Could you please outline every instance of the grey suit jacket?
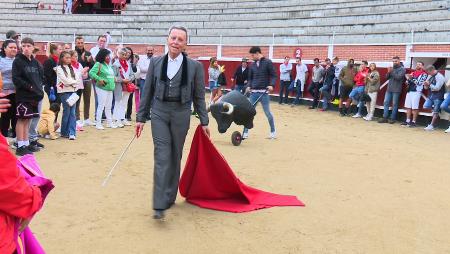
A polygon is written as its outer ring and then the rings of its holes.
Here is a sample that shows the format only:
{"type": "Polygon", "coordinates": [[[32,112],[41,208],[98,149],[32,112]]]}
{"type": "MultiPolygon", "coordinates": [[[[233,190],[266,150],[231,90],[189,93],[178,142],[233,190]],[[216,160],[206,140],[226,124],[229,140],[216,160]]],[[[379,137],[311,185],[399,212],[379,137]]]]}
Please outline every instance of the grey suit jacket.
{"type": "MultiPolygon", "coordinates": [[[[197,113],[200,119],[201,125],[206,126],[209,124],[209,120],[205,100],[205,86],[203,65],[197,61],[187,57],[187,85],[181,87],[181,104],[193,102],[194,109],[197,113]]],[[[150,62],[146,78],[143,93],[141,97],[139,110],[137,116],[137,122],[141,122],[144,123],[151,109],[152,105],[154,99],[163,100],[164,96],[164,89],[166,82],[161,80],[160,76],[163,63],[164,56],[152,58],[151,62],[150,62]]]]}

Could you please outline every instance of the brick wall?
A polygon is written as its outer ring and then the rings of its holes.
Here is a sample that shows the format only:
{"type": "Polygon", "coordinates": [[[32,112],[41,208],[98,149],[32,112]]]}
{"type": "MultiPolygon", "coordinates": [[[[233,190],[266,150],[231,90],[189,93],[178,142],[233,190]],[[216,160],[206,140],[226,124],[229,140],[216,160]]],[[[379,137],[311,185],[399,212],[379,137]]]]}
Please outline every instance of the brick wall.
{"type": "MultiPolygon", "coordinates": [[[[249,52],[250,46],[222,46],[222,57],[227,57],[240,58],[245,57],[250,58],[250,56],[249,52]]],[[[269,47],[261,47],[262,54],[266,56],[268,56],[269,52],[269,47]]]]}
{"type": "Polygon", "coordinates": [[[450,45],[414,45],[412,49],[413,52],[450,52],[450,45]]]}
{"type": "Polygon", "coordinates": [[[312,60],[317,57],[317,58],[322,59],[322,60],[326,58],[328,54],[328,47],[326,46],[275,46],[273,50],[273,57],[281,59],[285,57],[286,56],[293,58],[295,52],[297,48],[301,48],[301,55],[302,59],[307,60],[312,60]]]}
{"type": "Polygon", "coordinates": [[[208,45],[204,46],[200,45],[189,45],[187,49],[188,56],[192,58],[203,57],[210,57],[217,56],[217,46],[213,45],[208,45]]]}
{"type": "Polygon", "coordinates": [[[374,45],[344,45],[340,46],[334,46],[334,56],[338,56],[342,60],[352,58],[358,61],[362,60],[375,61],[391,61],[393,56],[399,56],[401,60],[405,60],[405,55],[406,47],[403,45],[387,45],[389,46],[381,45],[380,46],[374,45]]]}

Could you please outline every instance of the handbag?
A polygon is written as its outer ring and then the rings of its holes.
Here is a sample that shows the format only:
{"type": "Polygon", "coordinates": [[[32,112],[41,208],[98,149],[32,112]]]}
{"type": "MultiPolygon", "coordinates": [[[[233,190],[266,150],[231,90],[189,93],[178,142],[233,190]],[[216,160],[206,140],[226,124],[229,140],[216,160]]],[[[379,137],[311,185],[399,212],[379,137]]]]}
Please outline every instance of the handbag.
{"type": "Polygon", "coordinates": [[[122,91],[132,93],[137,89],[137,86],[133,83],[128,83],[126,84],[122,84],[122,91]]]}
{"type": "Polygon", "coordinates": [[[76,93],[72,93],[72,94],[66,101],[69,105],[70,107],[74,105],[78,100],[80,98],[76,93]]]}

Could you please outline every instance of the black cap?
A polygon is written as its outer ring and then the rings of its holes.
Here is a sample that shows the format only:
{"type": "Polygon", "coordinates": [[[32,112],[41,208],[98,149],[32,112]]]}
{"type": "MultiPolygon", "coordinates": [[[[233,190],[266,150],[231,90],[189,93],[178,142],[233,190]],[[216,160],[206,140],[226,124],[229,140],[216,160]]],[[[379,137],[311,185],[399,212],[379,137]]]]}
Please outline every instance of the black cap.
{"type": "Polygon", "coordinates": [[[10,31],[7,31],[6,35],[6,39],[16,39],[14,38],[21,35],[16,32],[17,31],[12,30],[8,30],[10,31]]]}

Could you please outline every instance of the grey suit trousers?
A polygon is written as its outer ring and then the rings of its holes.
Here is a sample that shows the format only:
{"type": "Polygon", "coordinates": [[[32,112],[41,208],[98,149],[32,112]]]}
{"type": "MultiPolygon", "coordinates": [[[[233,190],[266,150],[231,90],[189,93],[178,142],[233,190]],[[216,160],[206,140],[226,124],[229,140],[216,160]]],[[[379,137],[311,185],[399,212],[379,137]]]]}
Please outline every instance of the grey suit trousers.
{"type": "Polygon", "coordinates": [[[154,147],[154,178],[153,201],[153,209],[168,209],[176,200],[180,175],[181,160],[186,136],[190,126],[191,108],[190,103],[182,104],[178,102],[164,102],[154,99],[151,114],[151,125],[154,147]]]}

